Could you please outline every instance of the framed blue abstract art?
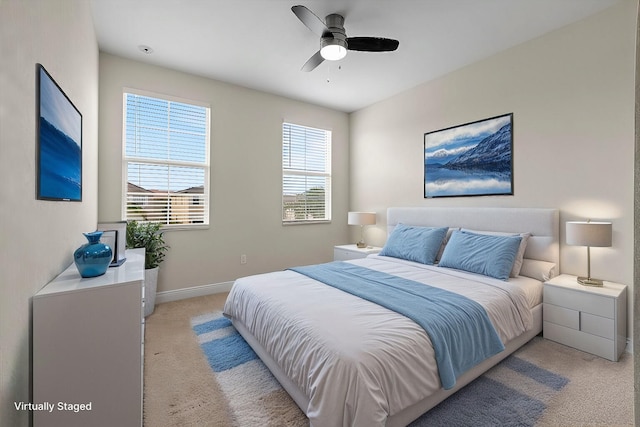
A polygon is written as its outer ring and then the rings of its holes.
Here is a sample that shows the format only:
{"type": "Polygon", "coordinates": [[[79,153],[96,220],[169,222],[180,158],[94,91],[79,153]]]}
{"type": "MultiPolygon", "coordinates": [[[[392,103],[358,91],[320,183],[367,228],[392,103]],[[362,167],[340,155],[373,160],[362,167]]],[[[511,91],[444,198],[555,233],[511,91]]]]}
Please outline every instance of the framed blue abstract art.
{"type": "Polygon", "coordinates": [[[38,140],[37,159],[37,199],[48,200],[82,201],[82,115],[50,75],[41,64],[37,64],[37,80],[38,84],[37,99],[37,136],[38,140]]]}

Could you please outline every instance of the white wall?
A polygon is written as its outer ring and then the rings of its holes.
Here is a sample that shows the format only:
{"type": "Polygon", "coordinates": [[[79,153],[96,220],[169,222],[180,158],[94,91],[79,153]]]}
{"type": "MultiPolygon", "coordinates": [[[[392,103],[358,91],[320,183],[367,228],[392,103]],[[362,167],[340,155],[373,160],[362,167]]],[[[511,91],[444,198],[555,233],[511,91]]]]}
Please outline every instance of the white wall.
{"type": "MultiPolygon", "coordinates": [[[[378,225],[367,229],[368,242],[382,246],[385,240],[386,208],[390,206],[487,206],[559,208],[561,213],[561,239],[565,239],[564,221],[589,218],[611,220],[613,224],[613,248],[592,248],[592,276],[633,285],[634,72],[635,68],[636,0],[626,0],[599,14],[444,76],[352,114],[351,119],[351,209],[376,211],[379,215],[378,225]],[[514,168],[515,194],[510,196],[434,199],[423,199],[423,133],[510,112],[514,114],[514,168]]],[[[563,245],[561,249],[561,271],[572,274],[586,274],[586,249],[563,245]]]]}
{"type": "Polygon", "coordinates": [[[0,261],[0,426],[28,426],[29,412],[15,410],[14,402],[29,402],[30,374],[30,339],[31,297],[72,262],[73,251],[87,240],[80,233],[96,229],[97,206],[98,62],[98,49],[88,2],[79,0],[1,0],[0,5],[0,133],[0,261]],[[81,112],[83,117],[83,199],[82,203],[41,201],[36,200],[36,62],[43,65],[81,112]]]}
{"type": "Polygon", "coordinates": [[[343,113],[213,80],[101,53],[100,58],[100,140],[99,221],[119,220],[121,216],[122,142],[122,88],[132,88],[201,101],[211,105],[211,161],[210,226],[208,230],[170,231],[165,234],[170,249],[160,271],[158,292],[230,281],[242,276],[304,264],[330,261],[334,244],[343,243],[347,236],[346,214],[348,205],[348,115],[343,113]],[[333,220],[331,224],[286,226],[281,225],[281,150],[283,121],[332,130],[333,180],[333,220]],[[240,265],[240,254],[247,254],[247,264],[240,265]]]}

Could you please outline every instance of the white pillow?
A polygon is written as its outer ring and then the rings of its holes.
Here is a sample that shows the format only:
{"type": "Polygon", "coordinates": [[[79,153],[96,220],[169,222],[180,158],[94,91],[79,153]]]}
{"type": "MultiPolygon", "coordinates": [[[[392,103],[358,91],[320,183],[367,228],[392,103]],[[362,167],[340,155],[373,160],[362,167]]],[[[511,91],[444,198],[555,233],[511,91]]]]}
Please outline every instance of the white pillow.
{"type": "Polygon", "coordinates": [[[520,236],[521,238],[520,246],[517,253],[512,269],[510,273],[510,277],[516,277],[521,274],[521,269],[528,239],[531,235],[531,232],[521,233],[498,232],[490,231],[480,231],[462,228],[461,230],[479,234],[502,236],[520,236]]]}
{"type": "Polygon", "coordinates": [[[556,264],[550,262],[538,260],[530,259],[523,259],[522,268],[521,266],[520,275],[532,278],[538,280],[542,281],[546,281],[556,276],[556,264]]]}
{"type": "Polygon", "coordinates": [[[460,228],[448,228],[446,235],[442,242],[437,255],[436,258],[436,264],[440,260],[445,249],[445,247],[451,237],[453,231],[460,230],[460,228]]]}

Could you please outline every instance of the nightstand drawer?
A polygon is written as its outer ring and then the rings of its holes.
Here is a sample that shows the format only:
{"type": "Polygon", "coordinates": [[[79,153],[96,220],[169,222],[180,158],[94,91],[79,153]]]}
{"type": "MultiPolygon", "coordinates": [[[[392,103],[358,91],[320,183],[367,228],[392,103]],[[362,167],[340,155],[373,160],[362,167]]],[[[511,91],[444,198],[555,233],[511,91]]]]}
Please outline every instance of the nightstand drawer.
{"type": "Polygon", "coordinates": [[[543,335],[545,339],[549,339],[598,356],[614,361],[618,361],[618,354],[614,345],[614,341],[594,335],[593,335],[549,322],[543,321],[543,335]]]}
{"type": "Polygon", "coordinates": [[[576,292],[572,290],[559,288],[552,286],[544,286],[544,302],[558,306],[560,306],[575,310],[613,319],[615,316],[615,299],[585,292],[576,292]]]}
{"type": "Polygon", "coordinates": [[[545,303],[543,307],[545,321],[562,326],[612,340],[614,339],[615,331],[615,325],[613,320],[605,317],[598,316],[545,303]]]}
{"type": "Polygon", "coordinates": [[[588,313],[581,313],[580,320],[580,330],[584,332],[612,340],[615,338],[615,325],[613,319],[592,315],[588,313]]]}
{"type": "Polygon", "coordinates": [[[354,244],[349,245],[342,245],[334,246],[334,261],[345,261],[357,259],[361,258],[365,258],[369,255],[379,253],[381,249],[378,247],[368,246],[364,248],[359,248],[354,244]]]}
{"type": "Polygon", "coordinates": [[[366,257],[366,254],[364,254],[352,251],[341,249],[335,248],[334,251],[334,260],[341,260],[341,261],[357,259],[366,257]]]}
{"type": "Polygon", "coordinates": [[[553,323],[571,328],[576,330],[580,330],[580,312],[575,310],[568,309],[566,308],[544,303],[543,307],[544,317],[545,320],[553,323]]]}

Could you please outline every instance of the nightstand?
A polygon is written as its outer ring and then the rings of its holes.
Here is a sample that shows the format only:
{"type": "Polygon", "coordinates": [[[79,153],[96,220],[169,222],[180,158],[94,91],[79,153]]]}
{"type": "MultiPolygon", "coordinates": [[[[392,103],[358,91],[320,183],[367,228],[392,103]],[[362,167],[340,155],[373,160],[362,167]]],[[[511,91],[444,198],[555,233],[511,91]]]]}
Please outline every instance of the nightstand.
{"type": "Polygon", "coordinates": [[[563,274],[544,283],[543,312],[543,337],[616,362],[626,347],[627,299],[627,286],[611,282],[605,281],[603,287],[587,287],[577,283],[576,276],[563,274]]]}
{"type": "Polygon", "coordinates": [[[381,251],[382,248],[378,247],[368,246],[365,248],[358,248],[354,243],[349,245],[340,245],[334,247],[334,261],[342,261],[367,257],[370,254],[375,254],[381,251]]]}

